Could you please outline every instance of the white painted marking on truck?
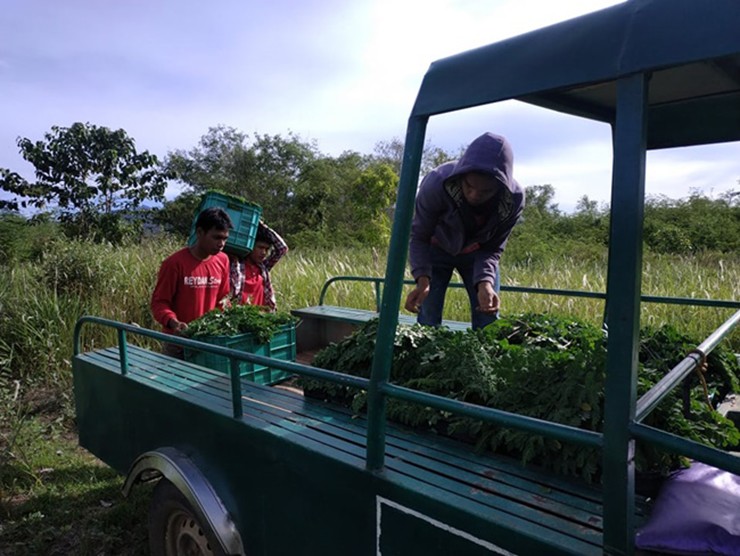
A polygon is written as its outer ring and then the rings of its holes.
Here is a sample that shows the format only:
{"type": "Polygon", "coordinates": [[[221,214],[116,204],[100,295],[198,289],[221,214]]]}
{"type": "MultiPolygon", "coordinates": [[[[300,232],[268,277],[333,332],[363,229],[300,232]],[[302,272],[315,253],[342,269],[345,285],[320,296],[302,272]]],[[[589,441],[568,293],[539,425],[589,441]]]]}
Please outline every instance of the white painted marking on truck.
{"type": "Polygon", "coordinates": [[[451,534],[461,537],[482,547],[496,554],[503,556],[516,556],[516,555],[498,546],[444,523],[423,514],[417,511],[380,496],[376,494],[376,552],[377,556],[382,556],[380,545],[381,529],[381,521],[382,505],[385,504],[397,510],[422,520],[451,534]]]}

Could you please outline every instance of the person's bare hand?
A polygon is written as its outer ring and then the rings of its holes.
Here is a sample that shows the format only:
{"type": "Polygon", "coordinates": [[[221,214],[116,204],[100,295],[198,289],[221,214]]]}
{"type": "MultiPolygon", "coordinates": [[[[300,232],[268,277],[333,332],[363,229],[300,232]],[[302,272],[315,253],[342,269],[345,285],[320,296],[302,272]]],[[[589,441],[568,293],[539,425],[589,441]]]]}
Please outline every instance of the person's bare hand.
{"type": "Polygon", "coordinates": [[[408,295],[404,306],[405,309],[413,313],[418,313],[423,302],[429,294],[429,278],[423,276],[418,279],[416,286],[408,295]]]}
{"type": "Polygon", "coordinates": [[[493,314],[500,310],[500,298],[493,289],[493,285],[489,282],[480,282],[478,285],[478,307],[475,309],[480,312],[488,314],[493,314]]]}
{"type": "Polygon", "coordinates": [[[168,323],[168,327],[176,334],[179,334],[188,328],[188,324],[184,322],[178,320],[172,317],[168,323]]]}

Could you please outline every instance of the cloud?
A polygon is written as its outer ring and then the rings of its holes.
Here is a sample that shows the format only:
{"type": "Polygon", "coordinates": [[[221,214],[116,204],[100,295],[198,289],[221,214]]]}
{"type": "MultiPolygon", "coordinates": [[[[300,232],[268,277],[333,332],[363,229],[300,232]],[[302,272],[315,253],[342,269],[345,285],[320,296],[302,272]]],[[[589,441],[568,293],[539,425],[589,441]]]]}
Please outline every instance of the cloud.
{"type": "MultiPolygon", "coordinates": [[[[617,3],[603,0],[571,0],[554,4],[531,0],[324,0],[253,2],[226,0],[214,3],[179,0],[113,2],[9,0],[4,4],[0,59],[0,165],[27,175],[33,170],[19,157],[15,141],[18,136],[40,139],[51,126],[83,121],[127,130],[139,147],[163,156],[170,150],[192,148],[211,125],[225,124],[247,132],[284,134],[291,130],[332,156],[348,150],[370,153],[378,141],[405,136],[406,122],[425,71],[433,61],[617,3]]],[[[609,126],[568,117],[512,101],[432,118],[427,129],[429,142],[454,152],[485,129],[503,133],[515,147],[515,173],[524,185],[551,183],[562,206],[573,203],[585,192],[600,200],[608,200],[611,159],[609,126]]],[[[732,187],[740,175],[736,148],[651,155],[648,167],[649,190],[688,194],[690,187],[732,187]]]]}
{"type": "Polygon", "coordinates": [[[647,193],[653,195],[663,195],[673,199],[685,197],[695,192],[700,192],[707,195],[718,195],[733,190],[740,190],[740,156],[740,148],[736,142],[731,144],[707,145],[650,152],[647,158],[646,180],[649,186],[647,193]]]}

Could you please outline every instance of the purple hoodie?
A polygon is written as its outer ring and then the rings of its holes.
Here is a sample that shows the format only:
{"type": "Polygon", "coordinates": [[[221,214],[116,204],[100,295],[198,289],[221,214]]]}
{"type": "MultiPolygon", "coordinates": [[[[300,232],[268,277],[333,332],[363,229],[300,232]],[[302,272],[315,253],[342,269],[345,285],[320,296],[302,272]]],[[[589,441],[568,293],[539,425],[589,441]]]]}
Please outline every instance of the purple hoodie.
{"type": "Polygon", "coordinates": [[[415,212],[412,225],[409,254],[412,275],[416,280],[421,276],[431,276],[430,248],[433,244],[452,255],[473,251],[475,255],[474,270],[474,280],[476,284],[482,281],[494,282],[498,267],[498,263],[512,229],[521,215],[525,201],[524,189],[513,179],[513,154],[511,146],[504,137],[486,132],[472,142],[458,161],[445,163],[425,176],[416,197],[415,212]],[[460,184],[461,175],[469,172],[487,173],[495,177],[505,186],[495,197],[485,221],[471,237],[466,237],[465,220],[470,218],[460,184]]]}

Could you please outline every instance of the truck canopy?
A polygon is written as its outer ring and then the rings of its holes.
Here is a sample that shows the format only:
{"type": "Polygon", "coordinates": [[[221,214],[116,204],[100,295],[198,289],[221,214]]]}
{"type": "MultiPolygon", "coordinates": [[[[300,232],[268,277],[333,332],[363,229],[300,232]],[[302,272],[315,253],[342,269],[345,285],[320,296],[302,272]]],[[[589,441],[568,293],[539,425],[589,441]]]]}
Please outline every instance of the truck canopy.
{"type": "Polygon", "coordinates": [[[740,3],[735,0],[714,0],[707,2],[692,0],[631,0],[624,3],[434,62],[425,76],[411,116],[427,116],[508,99],[515,99],[550,109],[612,124],[616,116],[617,80],[628,75],[650,72],[647,148],[653,149],[740,140],[740,32],[736,26],[740,16],[740,3]]]}

